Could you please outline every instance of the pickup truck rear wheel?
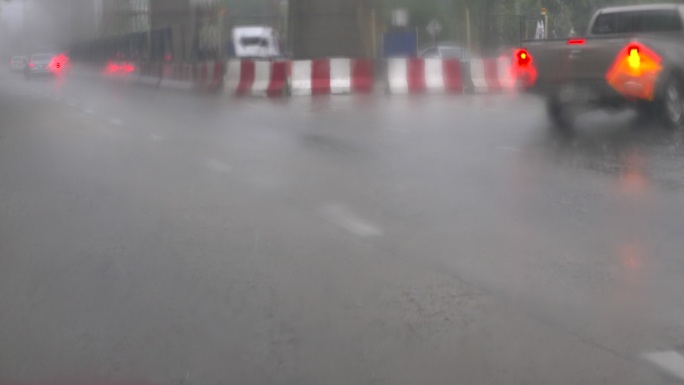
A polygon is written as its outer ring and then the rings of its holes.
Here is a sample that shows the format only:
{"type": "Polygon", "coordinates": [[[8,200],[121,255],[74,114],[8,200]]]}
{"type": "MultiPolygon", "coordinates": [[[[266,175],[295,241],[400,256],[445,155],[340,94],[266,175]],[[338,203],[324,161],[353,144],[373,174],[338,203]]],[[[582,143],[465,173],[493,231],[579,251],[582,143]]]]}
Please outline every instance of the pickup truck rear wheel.
{"type": "Polygon", "coordinates": [[[558,129],[567,130],[572,128],[572,118],[568,112],[568,108],[561,102],[557,94],[552,94],[547,96],[546,102],[546,106],[547,114],[552,124],[558,129]]]}
{"type": "Polygon", "coordinates": [[[681,83],[675,78],[671,78],[666,85],[662,98],[661,103],[662,116],[669,127],[674,128],[680,128],[684,122],[684,95],[682,91],[681,83]]]}

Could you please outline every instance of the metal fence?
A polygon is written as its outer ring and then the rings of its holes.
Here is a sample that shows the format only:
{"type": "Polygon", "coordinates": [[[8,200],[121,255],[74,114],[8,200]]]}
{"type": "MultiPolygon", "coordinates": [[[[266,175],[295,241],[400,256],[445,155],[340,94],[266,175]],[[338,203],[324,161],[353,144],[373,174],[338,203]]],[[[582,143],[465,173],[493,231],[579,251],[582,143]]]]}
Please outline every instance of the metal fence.
{"type": "Polygon", "coordinates": [[[542,15],[498,14],[488,15],[486,19],[476,20],[474,27],[474,44],[483,55],[488,55],[500,53],[504,50],[519,46],[525,40],[531,40],[537,38],[550,38],[559,37],[555,31],[551,29],[547,30],[544,24],[546,20],[542,15]]]}

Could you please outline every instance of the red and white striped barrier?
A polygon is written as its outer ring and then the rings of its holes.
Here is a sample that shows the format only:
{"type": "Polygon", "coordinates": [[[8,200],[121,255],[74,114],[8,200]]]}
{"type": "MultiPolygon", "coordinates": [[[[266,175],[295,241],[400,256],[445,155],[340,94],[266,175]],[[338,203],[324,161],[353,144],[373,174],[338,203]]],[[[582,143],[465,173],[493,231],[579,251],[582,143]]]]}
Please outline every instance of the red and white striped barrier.
{"type": "MultiPolygon", "coordinates": [[[[229,62],[211,61],[193,64],[156,62],[152,63],[111,63],[100,65],[77,63],[74,68],[86,73],[96,68],[108,78],[127,79],[157,86],[190,89],[218,89],[222,86],[229,93],[240,95],[269,96],[302,95],[340,94],[371,92],[375,82],[373,59],[333,58],[301,61],[234,60],[229,62]]],[[[389,92],[393,94],[420,93],[462,93],[471,86],[475,93],[484,93],[514,90],[521,75],[514,68],[514,58],[503,56],[498,58],[471,59],[469,64],[464,64],[455,59],[400,58],[388,60],[386,80],[389,92]]]]}
{"type": "Polygon", "coordinates": [[[460,60],[445,59],[397,58],[388,60],[387,76],[389,92],[395,94],[418,93],[430,92],[431,93],[462,93],[464,88],[464,83],[462,67],[460,60]]]}
{"type": "Polygon", "coordinates": [[[283,61],[273,61],[232,60],[228,62],[224,83],[224,89],[229,93],[240,95],[269,96],[273,97],[286,95],[287,91],[289,76],[289,69],[290,63],[283,61]]]}
{"type": "Polygon", "coordinates": [[[475,93],[499,92],[506,90],[513,90],[515,87],[515,80],[511,70],[512,62],[512,58],[504,57],[499,58],[471,59],[470,64],[470,74],[475,93]]]}
{"type": "Polygon", "coordinates": [[[138,80],[139,82],[163,87],[185,89],[193,89],[197,88],[208,89],[217,89],[222,85],[223,77],[223,62],[217,61],[209,61],[192,64],[184,63],[165,63],[161,62],[151,63],[140,63],[139,68],[140,76],[138,80]]]}
{"type": "Polygon", "coordinates": [[[75,74],[79,76],[85,76],[98,78],[103,76],[114,78],[112,77],[123,78],[126,74],[120,71],[113,72],[112,67],[110,63],[102,64],[103,63],[81,62],[76,62],[72,64],[70,73],[75,74]]]}
{"type": "Polygon", "coordinates": [[[365,59],[334,58],[330,59],[305,60],[292,62],[291,75],[291,95],[315,95],[361,93],[371,92],[373,88],[373,61],[365,59]]]}
{"type": "MultiPolygon", "coordinates": [[[[221,61],[208,61],[193,65],[193,78],[192,80],[195,86],[208,89],[215,89],[219,87],[223,84],[224,70],[224,63],[221,61]]],[[[181,74],[186,74],[181,69],[181,74]]]]}
{"type": "Polygon", "coordinates": [[[104,66],[101,73],[107,76],[124,76],[132,74],[135,74],[137,69],[134,63],[130,62],[120,61],[108,61],[104,66]]]}

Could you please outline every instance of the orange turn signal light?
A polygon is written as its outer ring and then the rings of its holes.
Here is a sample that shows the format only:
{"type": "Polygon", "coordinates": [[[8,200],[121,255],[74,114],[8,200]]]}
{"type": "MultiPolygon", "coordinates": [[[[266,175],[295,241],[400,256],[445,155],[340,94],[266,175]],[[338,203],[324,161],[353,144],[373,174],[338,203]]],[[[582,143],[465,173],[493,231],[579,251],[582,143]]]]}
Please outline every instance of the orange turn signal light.
{"type": "Polygon", "coordinates": [[[641,43],[630,43],[620,52],[606,75],[606,79],[609,85],[625,97],[632,99],[654,100],[655,88],[657,78],[662,69],[661,63],[663,59],[653,51],[641,43]]]}

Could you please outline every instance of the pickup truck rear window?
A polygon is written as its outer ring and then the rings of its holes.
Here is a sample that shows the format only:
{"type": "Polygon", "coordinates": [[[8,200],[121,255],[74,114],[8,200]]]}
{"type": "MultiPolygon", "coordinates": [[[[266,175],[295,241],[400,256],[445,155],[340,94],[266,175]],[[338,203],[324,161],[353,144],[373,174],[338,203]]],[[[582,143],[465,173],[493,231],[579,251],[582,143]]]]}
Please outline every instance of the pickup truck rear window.
{"type": "Polygon", "coordinates": [[[677,10],[671,10],[635,11],[629,12],[614,12],[602,14],[597,17],[591,31],[592,35],[621,34],[657,32],[671,32],[682,31],[682,24],[680,16],[677,10]]]}

